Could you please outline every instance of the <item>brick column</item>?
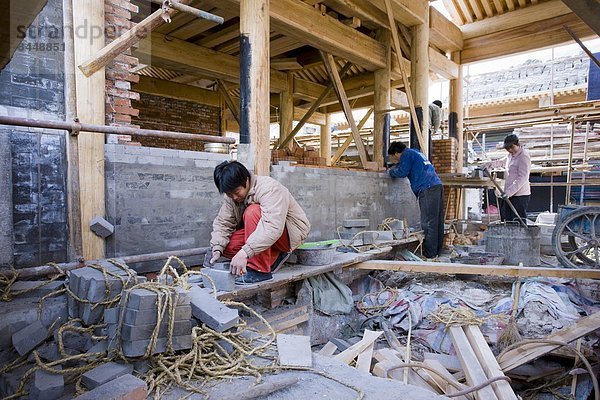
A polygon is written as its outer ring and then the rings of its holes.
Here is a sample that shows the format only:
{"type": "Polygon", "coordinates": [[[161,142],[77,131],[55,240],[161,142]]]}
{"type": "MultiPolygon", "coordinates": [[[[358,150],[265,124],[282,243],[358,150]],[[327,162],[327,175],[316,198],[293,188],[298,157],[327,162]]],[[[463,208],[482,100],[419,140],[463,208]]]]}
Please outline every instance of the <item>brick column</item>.
{"type": "MultiPolygon", "coordinates": [[[[438,174],[455,173],[457,162],[457,142],[455,138],[448,138],[450,139],[432,140],[432,150],[431,161],[435,169],[438,174]]],[[[444,208],[446,211],[446,220],[450,220],[459,218],[456,212],[457,202],[457,192],[461,189],[456,189],[449,187],[444,187],[444,208]]]]}

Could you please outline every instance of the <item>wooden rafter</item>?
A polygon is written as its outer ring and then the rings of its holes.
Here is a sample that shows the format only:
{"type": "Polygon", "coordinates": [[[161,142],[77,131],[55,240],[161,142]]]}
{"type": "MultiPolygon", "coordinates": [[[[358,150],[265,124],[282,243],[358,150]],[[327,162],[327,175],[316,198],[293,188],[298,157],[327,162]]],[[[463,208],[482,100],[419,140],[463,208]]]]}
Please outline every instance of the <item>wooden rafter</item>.
{"type": "Polygon", "coordinates": [[[452,19],[455,24],[460,25],[464,24],[466,20],[462,17],[457,8],[454,1],[452,0],[442,0],[444,5],[444,6],[449,13],[452,19]]]}
{"type": "Polygon", "coordinates": [[[466,23],[472,23],[474,20],[472,14],[472,13],[467,2],[467,0],[456,0],[458,5],[458,8],[462,14],[466,23]]]}
{"type": "Polygon", "coordinates": [[[515,9],[515,5],[514,0],[505,0],[507,5],[508,10],[510,11],[514,11],[515,9]]]}
{"type": "Polygon", "coordinates": [[[495,15],[490,3],[490,0],[481,0],[482,5],[487,17],[492,17],[495,15]]]}
{"type": "Polygon", "coordinates": [[[213,48],[226,42],[235,39],[239,39],[239,22],[231,25],[201,39],[195,42],[199,45],[208,48],[213,48]]]}
{"type": "MultiPolygon", "coordinates": [[[[353,136],[351,135],[346,138],[344,143],[337,149],[335,155],[332,157],[331,162],[332,165],[338,162],[344,153],[353,141],[353,136]]],[[[361,120],[357,126],[358,131],[360,131],[366,123],[368,119],[372,114],[374,110],[372,106],[361,120]]]]}
{"type": "Polygon", "coordinates": [[[468,0],[471,7],[477,19],[480,20],[484,18],[484,16],[482,11],[479,6],[477,2],[477,0],[468,0]]]}
{"type": "Polygon", "coordinates": [[[498,0],[493,0],[494,5],[496,9],[496,13],[498,14],[502,14],[505,12],[502,1],[498,0]]]}
{"type": "Polygon", "coordinates": [[[218,90],[230,111],[238,124],[240,124],[239,107],[239,101],[237,105],[233,100],[229,93],[227,88],[226,83],[221,80],[217,80],[217,86],[218,90]]]}

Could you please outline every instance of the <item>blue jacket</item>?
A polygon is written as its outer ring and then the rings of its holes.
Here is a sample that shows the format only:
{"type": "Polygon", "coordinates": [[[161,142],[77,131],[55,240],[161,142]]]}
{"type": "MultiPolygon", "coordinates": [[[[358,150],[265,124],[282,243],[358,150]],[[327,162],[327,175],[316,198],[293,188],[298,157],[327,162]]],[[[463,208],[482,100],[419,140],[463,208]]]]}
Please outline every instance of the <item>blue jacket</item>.
{"type": "Polygon", "coordinates": [[[406,148],[401,154],[399,162],[390,169],[389,173],[392,178],[403,178],[408,177],[410,182],[412,191],[417,195],[422,191],[437,185],[441,185],[442,183],[430,161],[420,152],[412,149],[406,148]]]}

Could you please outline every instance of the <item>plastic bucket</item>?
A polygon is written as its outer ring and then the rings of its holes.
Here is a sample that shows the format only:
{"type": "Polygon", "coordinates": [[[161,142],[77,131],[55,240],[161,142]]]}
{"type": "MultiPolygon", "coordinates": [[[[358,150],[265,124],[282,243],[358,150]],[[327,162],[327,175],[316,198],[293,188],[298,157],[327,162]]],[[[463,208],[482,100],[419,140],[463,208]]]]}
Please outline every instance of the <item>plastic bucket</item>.
{"type": "Polygon", "coordinates": [[[313,266],[318,266],[330,264],[332,263],[336,252],[336,247],[332,247],[325,248],[303,249],[296,249],[295,252],[298,258],[298,263],[302,265],[313,266]]]}

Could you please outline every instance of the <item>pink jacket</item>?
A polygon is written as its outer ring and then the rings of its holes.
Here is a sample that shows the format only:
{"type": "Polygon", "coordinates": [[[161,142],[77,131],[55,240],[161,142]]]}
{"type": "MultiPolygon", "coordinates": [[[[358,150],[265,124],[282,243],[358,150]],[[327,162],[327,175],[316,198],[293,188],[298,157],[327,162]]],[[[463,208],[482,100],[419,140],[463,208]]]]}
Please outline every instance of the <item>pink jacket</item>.
{"type": "Polygon", "coordinates": [[[493,161],[490,164],[491,167],[500,167],[505,166],[507,173],[504,190],[508,197],[530,195],[531,191],[529,182],[529,178],[531,166],[531,162],[529,152],[521,146],[519,150],[515,155],[510,154],[505,158],[493,161]]]}

